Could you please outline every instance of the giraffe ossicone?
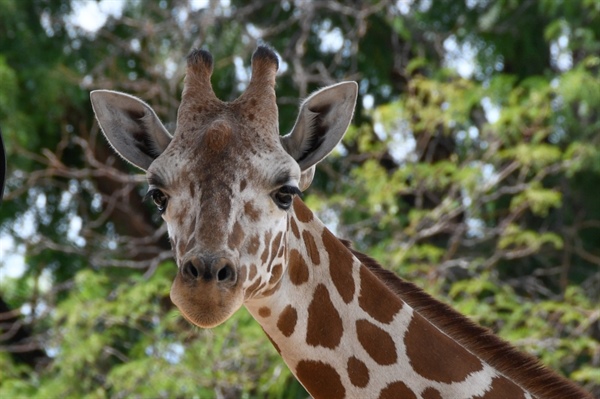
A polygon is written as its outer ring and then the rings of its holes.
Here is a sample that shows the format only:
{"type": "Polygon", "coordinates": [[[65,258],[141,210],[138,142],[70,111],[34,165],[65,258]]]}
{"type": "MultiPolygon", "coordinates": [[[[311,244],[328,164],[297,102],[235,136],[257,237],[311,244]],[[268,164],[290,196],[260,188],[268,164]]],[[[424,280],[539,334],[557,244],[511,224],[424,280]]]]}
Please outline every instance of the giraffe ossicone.
{"type": "Polygon", "coordinates": [[[174,135],[168,132],[149,105],[131,95],[105,90],[92,91],[91,101],[100,126],[111,145],[126,160],[146,172],[149,185],[148,197],[153,200],[166,223],[178,269],[171,291],[172,300],[187,320],[200,327],[213,327],[225,321],[244,304],[259,323],[296,377],[315,398],[562,398],[590,397],[574,384],[548,370],[456,312],[376,264],[372,259],[351,249],[347,243],[336,238],[304,204],[298,194],[310,186],[316,165],[338,145],[352,120],[358,89],[356,82],[344,82],[321,89],[302,102],[295,125],[289,134],[280,137],[275,90],[278,56],[269,48],[261,45],[252,56],[252,77],[245,92],[231,103],[222,101],[215,96],[210,80],[213,67],[211,54],[197,49],[188,56],[186,77],[174,135]]]}

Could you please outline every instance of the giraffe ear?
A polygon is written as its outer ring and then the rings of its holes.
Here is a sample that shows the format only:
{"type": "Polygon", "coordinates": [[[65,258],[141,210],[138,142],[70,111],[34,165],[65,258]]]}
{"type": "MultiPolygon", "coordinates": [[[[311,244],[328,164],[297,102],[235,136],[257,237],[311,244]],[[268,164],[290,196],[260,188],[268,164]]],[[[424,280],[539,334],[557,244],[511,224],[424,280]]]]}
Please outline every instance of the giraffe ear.
{"type": "Polygon", "coordinates": [[[314,175],[314,170],[310,173],[310,169],[329,154],[341,140],[351,121],[356,103],[358,87],[357,83],[349,81],[326,87],[309,96],[301,105],[298,118],[291,132],[281,138],[283,147],[298,163],[303,173],[303,179],[305,174],[314,175]]]}
{"type": "Polygon", "coordinates": [[[104,134],[114,149],[126,160],[135,166],[143,170],[147,170],[151,163],[163,152],[170,142],[172,137],[165,128],[149,105],[137,98],[123,93],[107,90],[97,90],[91,92],[90,97],[93,109],[104,134]]]}
{"type": "Polygon", "coordinates": [[[311,184],[314,177],[315,171],[315,165],[314,165],[309,168],[301,172],[301,177],[299,183],[299,188],[301,191],[305,191],[310,185],[311,184]]]}

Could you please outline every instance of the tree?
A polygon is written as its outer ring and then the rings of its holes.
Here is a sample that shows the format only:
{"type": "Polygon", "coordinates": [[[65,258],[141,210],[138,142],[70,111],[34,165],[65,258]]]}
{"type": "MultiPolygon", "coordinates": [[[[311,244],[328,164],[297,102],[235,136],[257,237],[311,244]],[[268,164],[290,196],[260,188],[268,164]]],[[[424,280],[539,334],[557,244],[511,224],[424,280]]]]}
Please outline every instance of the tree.
{"type": "Polygon", "coordinates": [[[27,2],[0,1],[0,121],[8,148],[9,176],[5,200],[0,209],[0,231],[25,257],[24,271],[12,278],[7,248],[1,248],[0,333],[1,396],[188,397],[305,397],[250,315],[243,312],[213,332],[194,330],[180,318],[167,297],[175,271],[165,230],[150,207],[142,203],[144,179],[118,158],[100,136],[87,96],[91,89],[104,88],[129,92],[150,103],[165,123],[175,121],[186,53],[193,47],[207,47],[217,61],[212,83],[221,99],[235,98],[247,82],[249,56],[259,41],[268,42],[283,56],[277,88],[282,134],[292,126],[299,98],[321,86],[349,78],[360,82],[360,97],[356,117],[337,155],[319,166],[316,179],[305,199],[336,232],[405,278],[416,283],[593,392],[600,395],[599,348],[600,253],[596,247],[600,218],[595,192],[599,184],[598,110],[600,106],[600,11],[594,1],[438,1],[392,2],[388,1],[214,2],[199,8],[186,1],[129,1],[95,33],[73,25],[72,12],[82,3],[56,0],[31,0],[27,2]]]}

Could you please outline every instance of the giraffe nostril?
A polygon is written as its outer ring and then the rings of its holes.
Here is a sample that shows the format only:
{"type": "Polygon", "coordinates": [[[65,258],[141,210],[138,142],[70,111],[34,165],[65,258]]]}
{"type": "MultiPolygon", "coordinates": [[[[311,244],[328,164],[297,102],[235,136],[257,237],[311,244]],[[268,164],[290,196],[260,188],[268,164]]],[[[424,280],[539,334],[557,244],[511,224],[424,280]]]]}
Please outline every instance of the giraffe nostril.
{"type": "Polygon", "coordinates": [[[182,268],[182,274],[186,277],[192,280],[194,280],[198,278],[200,274],[197,268],[193,265],[191,261],[189,261],[184,264],[182,268]]]}
{"type": "Polygon", "coordinates": [[[226,258],[206,258],[196,257],[184,263],[181,267],[180,272],[183,279],[191,283],[201,280],[207,283],[215,282],[219,284],[223,283],[228,284],[234,284],[237,280],[236,270],[232,263],[226,258]]]}
{"type": "Polygon", "coordinates": [[[225,264],[217,273],[217,278],[218,282],[232,281],[235,280],[235,272],[232,266],[228,264],[225,264]]]}

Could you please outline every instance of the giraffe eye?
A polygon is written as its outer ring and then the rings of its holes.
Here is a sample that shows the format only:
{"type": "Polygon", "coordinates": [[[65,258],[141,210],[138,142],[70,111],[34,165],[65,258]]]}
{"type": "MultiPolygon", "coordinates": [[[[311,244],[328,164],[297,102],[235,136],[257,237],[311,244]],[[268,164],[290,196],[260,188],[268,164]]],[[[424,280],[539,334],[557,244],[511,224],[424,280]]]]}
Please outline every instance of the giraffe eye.
{"type": "Polygon", "coordinates": [[[301,191],[297,187],[293,186],[286,185],[281,187],[272,194],[272,198],[278,207],[283,210],[288,210],[291,206],[295,195],[300,195],[301,191]]]}
{"type": "Polygon", "coordinates": [[[152,200],[161,214],[166,210],[167,205],[168,201],[168,197],[160,190],[156,189],[153,189],[148,192],[147,197],[152,199],[152,200]]]}

